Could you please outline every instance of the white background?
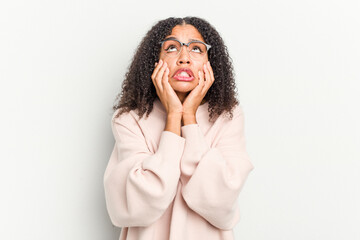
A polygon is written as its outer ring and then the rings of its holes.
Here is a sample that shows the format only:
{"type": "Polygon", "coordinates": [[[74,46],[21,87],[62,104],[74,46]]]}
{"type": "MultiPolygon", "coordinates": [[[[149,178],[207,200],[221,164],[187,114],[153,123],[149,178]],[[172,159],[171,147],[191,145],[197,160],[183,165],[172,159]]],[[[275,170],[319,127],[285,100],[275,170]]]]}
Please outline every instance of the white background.
{"type": "Polygon", "coordinates": [[[131,3],[112,0],[84,0],[40,1],[13,0],[0,2],[0,92],[1,122],[0,127],[1,145],[0,186],[0,239],[65,240],[79,240],[118,239],[120,229],[113,227],[106,212],[102,179],[114,142],[110,126],[113,104],[136,47],[149,29],[159,20],[169,17],[197,16],[208,20],[220,33],[229,49],[235,68],[240,100],[245,112],[247,147],[255,168],[251,173],[241,194],[242,219],[235,229],[236,239],[265,240],[360,239],[360,164],[359,93],[360,69],[360,8],[359,1],[302,0],[298,1],[281,0],[233,1],[148,1],[131,3]]]}

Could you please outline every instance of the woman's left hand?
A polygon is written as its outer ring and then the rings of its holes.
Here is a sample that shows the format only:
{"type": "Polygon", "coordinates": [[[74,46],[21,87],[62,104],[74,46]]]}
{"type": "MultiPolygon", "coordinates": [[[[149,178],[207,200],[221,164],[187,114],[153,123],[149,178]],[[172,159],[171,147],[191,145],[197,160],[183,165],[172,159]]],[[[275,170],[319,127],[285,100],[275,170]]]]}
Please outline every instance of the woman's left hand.
{"type": "Polygon", "coordinates": [[[203,65],[203,71],[199,71],[199,83],[187,96],[183,103],[183,118],[186,117],[195,117],[197,109],[205,96],[208,90],[214,82],[214,78],[213,71],[210,65],[209,61],[203,65]]]}

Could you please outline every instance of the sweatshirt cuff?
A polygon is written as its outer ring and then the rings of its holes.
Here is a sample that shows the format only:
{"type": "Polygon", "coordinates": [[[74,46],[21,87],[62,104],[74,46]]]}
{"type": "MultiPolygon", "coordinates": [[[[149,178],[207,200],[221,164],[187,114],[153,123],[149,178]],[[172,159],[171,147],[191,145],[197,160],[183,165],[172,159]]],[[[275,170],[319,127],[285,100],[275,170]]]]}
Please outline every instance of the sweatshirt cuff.
{"type": "Polygon", "coordinates": [[[181,160],[181,164],[182,180],[185,185],[187,182],[194,172],[199,162],[203,157],[210,149],[209,145],[206,140],[206,139],[200,128],[199,124],[191,124],[182,126],[182,135],[185,139],[185,145],[184,152],[183,156],[181,160]]]}
{"type": "Polygon", "coordinates": [[[196,122],[195,124],[190,124],[182,126],[181,129],[182,136],[186,139],[186,138],[190,138],[197,135],[197,131],[199,130],[199,126],[196,122]]]}
{"type": "Polygon", "coordinates": [[[184,147],[185,143],[185,138],[174,133],[170,131],[163,131],[161,134],[159,145],[159,147],[165,144],[165,145],[169,145],[172,146],[177,145],[177,147],[184,147]]]}
{"type": "Polygon", "coordinates": [[[193,151],[199,152],[199,151],[203,154],[209,150],[210,150],[210,144],[207,142],[205,137],[199,125],[200,124],[190,124],[181,127],[182,135],[188,144],[184,148],[190,147],[188,148],[195,150],[193,151]]]}
{"type": "Polygon", "coordinates": [[[175,158],[180,160],[181,157],[185,146],[185,138],[182,137],[170,131],[163,131],[161,135],[159,144],[158,149],[158,151],[165,152],[174,156],[175,158]]]}
{"type": "MultiPolygon", "coordinates": [[[[160,171],[160,172],[164,171],[172,174],[177,173],[179,168],[180,162],[183,152],[185,145],[185,139],[178,135],[172,132],[168,131],[163,131],[161,134],[160,141],[156,153],[154,154],[155,158],[148,158],[144,160],[143,164],[143,168],[146,169],[152,170],[155,172],[160,171]]],[[[166,173],[163,174],[167,175],[166,173]]]]}

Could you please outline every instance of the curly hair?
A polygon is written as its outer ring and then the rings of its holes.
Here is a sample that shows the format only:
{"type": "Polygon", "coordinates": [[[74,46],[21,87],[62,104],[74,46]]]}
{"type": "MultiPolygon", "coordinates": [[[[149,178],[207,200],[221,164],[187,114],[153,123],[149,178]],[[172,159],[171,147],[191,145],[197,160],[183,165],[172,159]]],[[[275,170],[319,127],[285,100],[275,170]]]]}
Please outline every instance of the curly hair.
{"type": "Polygon", "coordinates": [[[117,109],[121,109],[116,116],[117,117],[121,114],[135,109],[141,119],[145,113],[147,117],[152,110],[154,101],[157,97],[156,90],[151,78],[155,66],[155,62],[158,62],[161,49],[159,42],[167,36],[171,34],[172,30],[175,26],[189,24],[195,27],[201,34],[205,42],[212,46],[208,52],[208,59],[211,63],[215,80],[203,99],[208,103],[209,120],[213,121],[225,111],[232,120],[233,114],[233,109],[239,102],[236,97],[236,86],[232,62],[223,40],[214,27],[205,20],[197,17],[192,17],[178,18],[170,17],[155,24],[147,33],[140,43],[137,49],[123,81],[122,86],[122,91],[117,96],[115,100],[116,104],[113,107],[114,113],[117,109]]]}

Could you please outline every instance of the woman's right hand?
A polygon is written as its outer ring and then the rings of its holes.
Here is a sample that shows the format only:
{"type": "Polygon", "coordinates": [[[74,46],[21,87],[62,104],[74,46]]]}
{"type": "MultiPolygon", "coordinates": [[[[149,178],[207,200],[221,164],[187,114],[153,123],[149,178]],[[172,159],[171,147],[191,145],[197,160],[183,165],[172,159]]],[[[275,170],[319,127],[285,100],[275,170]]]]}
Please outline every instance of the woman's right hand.
{"type": "Polygon", "coordinates": [[[169,68],[167,67],[167,63],[160,59],[159,63],[156,66],[151,77],[151,78],[156,89],[156,92],[159,98],[166,110],[168,115],[171,114],[182,114],[182,104],[180,100],[168,81],[169,72],[169,68]]]}

